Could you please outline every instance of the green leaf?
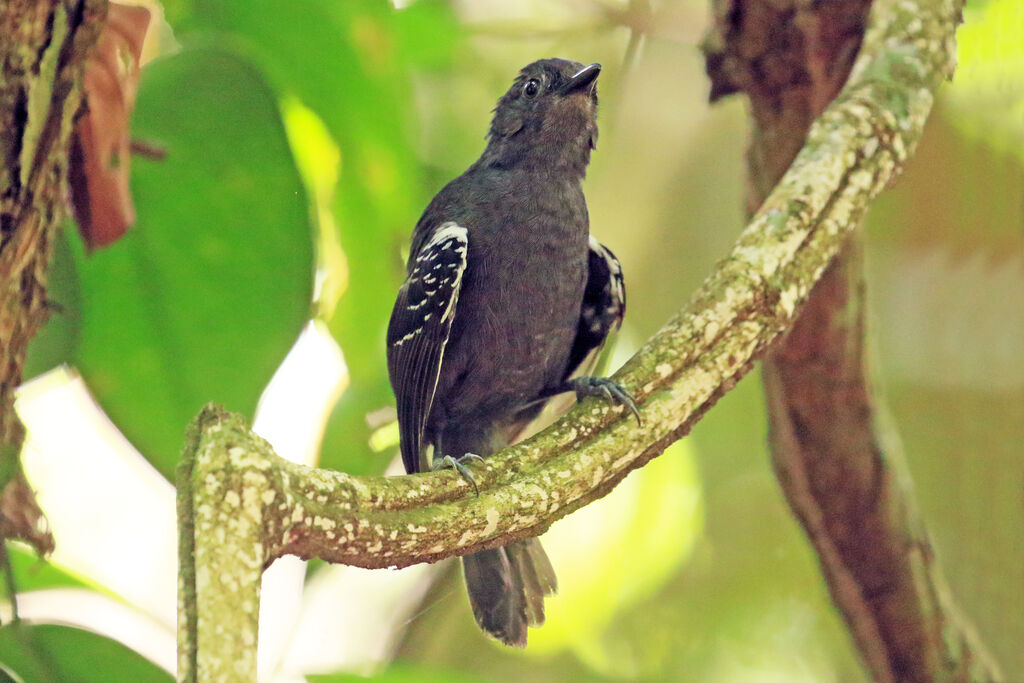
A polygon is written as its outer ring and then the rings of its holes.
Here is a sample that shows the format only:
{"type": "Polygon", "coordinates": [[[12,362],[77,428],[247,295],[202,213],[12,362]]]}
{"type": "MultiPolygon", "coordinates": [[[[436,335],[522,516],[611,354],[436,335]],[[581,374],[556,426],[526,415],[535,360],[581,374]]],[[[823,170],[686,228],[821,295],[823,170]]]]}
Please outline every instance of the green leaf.
{"type": "Polygon", "coordinates": [[[60,683],[71,681],[78,683],[154,682],[173,680],[170,675],[140,655],[114,640],[75,628],[53,625],[35,625],[19,622],[0,627],[0,669],[28,683],[60,683]]]}
{"type": "Polygon", "coordinates": [[[8,543],[7,549],[15,579],[15,587],[19,593],[50,588],[61,588],[74,587],[81,588],[90,587],[87,582],[68,573],[63,569],[56,566],[45,559],[39,557],[33,552],[20,544],[8,543]]]}
{"type": "Polygon", "coordinates": [[[24,372],[26,380],[66,362],[74,356],[81,336],[81,290],[70,240],[77,238],[73,224],[66,224],[57,236],[48,276],[47,295],[51,309],[49,320],[29,345],[24,372]]]}
{"type": "Polygon", "coordinates": [[[332,204],[338,239],[344,252],[348,286],[328,323],[345,354],[351,381],[326,430],[321,465],[353,472],[379,472],[388,460],[369,449],[370,429],[364,416],[393,402],[386,374],[384,342],[387,321],[402,275],[401,251],[432,192],[423,179],[421,162],[415,152],[416,107],[413,71],[451,63],[462,35],[454,15],[445,2],[420,2],[400,12],[385,0],[336,3],[306,0],[284,5],[213,0],[197,6],[182,40],[195,42],[210,41],[230,45],[250,57],[281,96],[294,97],[320,118],[340,150],[341,162],[332,204]]]}
{"type": "Polygon", "coordinates": [[[274,97],[254,68],[234,55],[209,49],[186,52],[154,63],[144,70],[132,134],[167,149],[165,161],[138,161],[133,168],[133,189],[138,209],[138,224],[118,243],[87,258],[77,239],[74,250],[81,290],[82,328],[75,360],[109,416],[164,475],[169,476],[178,457],[185,426],[206,401],[218,401],[231,409],[251,414],[261,392],[307,320],[311,297],[312,247],[306,198],[285,137],[274,97]]]}

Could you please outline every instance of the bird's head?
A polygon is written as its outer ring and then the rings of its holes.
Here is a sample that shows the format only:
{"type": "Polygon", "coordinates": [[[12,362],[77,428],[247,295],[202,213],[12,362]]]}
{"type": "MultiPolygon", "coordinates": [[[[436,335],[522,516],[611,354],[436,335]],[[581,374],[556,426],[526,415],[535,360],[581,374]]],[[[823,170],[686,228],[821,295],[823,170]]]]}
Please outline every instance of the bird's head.
{"type": "Polygon", "coordinates": [[[490,165],[505,166],[532,164],[553,169],[569,166],[583,176],[597,137],[597,99],[596,80],[602,67],[598,64],[584,65],[573,61],[554,58],[535,61],[522,69],[510,88],[497,103],[488,136],[488,145],[483,158],[490,165]]]}

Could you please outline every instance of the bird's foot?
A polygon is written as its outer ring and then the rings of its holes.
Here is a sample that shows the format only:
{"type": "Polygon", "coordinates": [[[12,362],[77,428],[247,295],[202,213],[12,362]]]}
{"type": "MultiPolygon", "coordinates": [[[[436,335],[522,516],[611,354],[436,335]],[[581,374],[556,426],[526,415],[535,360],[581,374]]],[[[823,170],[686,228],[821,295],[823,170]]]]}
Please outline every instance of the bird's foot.
{"type": "Polygon", "coordinates": [[[468,483],[472,486],[476,495],[479,496],[479,492],[475,477],[469,469],[467,464],[475,461],[484,461],[481,456],[472,453],[468,453],[457,459],[449,455],[446,455],[439,459],[434,460],[432,464],[432,470],[437,471],[449,468],[453,469],[468,483]]]}
{"type": "Polygon", "coordinates": [[[628,408],[636,418],[638,425],[642,427],[642,420],[634,400],[627,390],[616,382],[608,378],[598,377],[580,377],[568,381],[568,390],[575,391],[578,401],[591,396],[604,398],[608,403],[615,405],[622,405],[628,408]]]}

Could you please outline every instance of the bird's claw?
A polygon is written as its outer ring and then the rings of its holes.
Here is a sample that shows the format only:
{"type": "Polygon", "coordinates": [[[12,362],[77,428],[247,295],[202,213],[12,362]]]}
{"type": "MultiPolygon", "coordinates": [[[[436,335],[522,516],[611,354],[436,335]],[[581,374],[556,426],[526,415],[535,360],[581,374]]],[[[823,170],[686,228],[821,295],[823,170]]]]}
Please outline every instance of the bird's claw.
{"type": "Polygon", "coordinates": [[[457,459],[449,455],[446,455],[439,459],[434,461],[432,468],[435,471],[449,468],[453,469],[468,483],[473,487],[476,496],[479,496],[479,490],[474,476],[467,466],[466,462],[483,461],[481,456],[472,453],[468,453],[457,459]]]}
{"type": "Polygon", "coordinates": [[[642,420],[634,400],[627,390],[616,382],[608,378],[596,377],[582,377],[571,381],[572,388],[575,392],[578,401],[590,396],[595,396],[603,398],[610,404],[622,405],[628,408],[637,420],[638,425],[642,427],[642,420]]]}

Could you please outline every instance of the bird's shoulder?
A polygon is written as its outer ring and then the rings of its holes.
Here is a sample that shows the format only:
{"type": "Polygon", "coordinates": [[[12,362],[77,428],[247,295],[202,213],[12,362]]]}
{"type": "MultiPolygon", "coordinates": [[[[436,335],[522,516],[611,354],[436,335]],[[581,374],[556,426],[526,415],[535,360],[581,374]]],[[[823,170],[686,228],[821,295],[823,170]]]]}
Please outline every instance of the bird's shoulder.
{"type": "Polygon", "coordinates": [[[433,198],[418,221],[413,233],[411,254],[414,254],[428,242],[433,234],[444,224],[453,222],[466,228],[472,237],[484,240],[502,219],[515,211],[518,181],[516,173],[474,164],[468,170],[445,185],[433,198]]]}

